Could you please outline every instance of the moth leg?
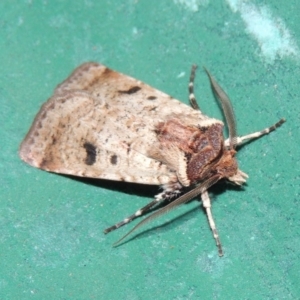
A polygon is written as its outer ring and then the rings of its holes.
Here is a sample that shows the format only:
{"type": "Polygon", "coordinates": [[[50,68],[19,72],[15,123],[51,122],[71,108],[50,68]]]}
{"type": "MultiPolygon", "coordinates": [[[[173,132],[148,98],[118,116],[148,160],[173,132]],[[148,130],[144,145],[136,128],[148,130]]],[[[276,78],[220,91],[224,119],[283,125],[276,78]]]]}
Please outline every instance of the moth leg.
{"type": "Polygon", "coordinates": [[[211,211],[211,201],[210,199],[207,191],[206,191],[201,194],[201,197],[203,206],[206,210],[206,212],[209,224],[211,229],[213,233],[214,238],[216,242],[216,244],[218,248],[218,252],[219,256],[223,256],[223,252],[222,247],[217,230],[213,217],[211,211]]]}
{"type": "Polygon", "coordinates": [[[188,84],[189,90],[189,100],[191,105],[193,109],[201,111],[199,106],[196,100],[194,93],[194,83],[195,75],[197,67],[196,65],[193,65],[191,70],[190,79],[189,86],[188,84]]]}
{"type": "Polygon", "coordinates": [[[178,183],[170,183],[172,184],[168,184],[164,185],[164,191],[155,196],[155,199],[149,203],[145,206],[136,211],[135,213],[129,216],[122,221],[104,230],[105,234],[115,230],[127,224],[137,218],[149,212],[153,207],[162,203],[166,201],[169,201],[180,193],[181,185],[178,183]]]}
{"type": "Polygon", "coordinates": [[[136,211],[135,213],[129,216],[122,221],[104,230],[104,232],[105,234],[115,230],[127,224],[136,218],[144,214],[157,204],[162,201],[162,199],[158,200],[158,198],[155,198],[154,200],[149,203],[145,206],[136,211]]]}
{"type": "MultiPolygon", "coordinates": [[[[285,119],[280,119],[277,123],[260,131],[255,132],[244,136],[238,137],[236,137],[236,145],[239,145],[243,143],[244,141],[258,138],[264,135],[268,134],[276,129],[282,125],[285,121],[285,119]]],[[[229,147],[229,143],[230,143],[229,139],[226,139],[225,142],[224,141],[226,147],[229,147]]]]}

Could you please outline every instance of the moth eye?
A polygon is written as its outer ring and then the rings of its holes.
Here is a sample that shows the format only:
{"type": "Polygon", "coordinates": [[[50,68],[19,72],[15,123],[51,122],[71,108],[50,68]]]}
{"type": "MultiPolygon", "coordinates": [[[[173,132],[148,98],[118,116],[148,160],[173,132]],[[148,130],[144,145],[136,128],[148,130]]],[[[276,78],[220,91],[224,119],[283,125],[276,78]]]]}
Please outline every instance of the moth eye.
{"type": "Polygon", "coordinates": [[[94,145],[88,142],[85,142],[83,146],[84,147],[86,151],[86,155],[85,162],[87,165],[92,165],[96,162],[97,150],[96,152],[97,148],[94,145]]]}
{"type": "Polygon", "coordinates": [[[117,155],[113,155],[110,157],[110,161],[112,165],[117,165],[118,161],[118,156],[117,155]]]}

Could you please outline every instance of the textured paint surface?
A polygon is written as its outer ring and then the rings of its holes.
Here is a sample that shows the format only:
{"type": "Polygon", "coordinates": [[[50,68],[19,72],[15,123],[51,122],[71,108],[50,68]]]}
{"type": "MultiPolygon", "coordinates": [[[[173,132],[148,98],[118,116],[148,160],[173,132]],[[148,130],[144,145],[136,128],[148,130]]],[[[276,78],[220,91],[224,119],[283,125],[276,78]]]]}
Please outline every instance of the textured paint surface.
{"type": "Polygon", "coordinates": [[[193,12],[197,12],[201,6],[206,6],[209,2],[209,0],[173,0],[175,4],[180,5],[184,8],[188,10],[193,12]]]}
{"type": "Polygon", "coordinates": [[[256,5],[250,1],[240,0],[226,0],[234,13],[239,13],[245,24],[245,31],[249,33],[256,41],[260,49],[261,55],[265,60],[266,62],[271,63],[277,58],[281,58],[290,56],[295,59],[300,59],[298,44],[287,27],[284,21],[278,16],[272,14],[270,8],[264,5],[256,5]]]}
{"type": "MultiPolygon", "coordinates": [[[[15,5],[6,0],[0,2],[1,20],[1,40],[5,46],[1,47],[0,114],[1,125],[0,194],[0,294],[3,299],[253,299],[296,299],[300,297],[299,284],[300,215],[299,206],[300,193],[299,122],[299,60],[286,55],[267,64],[257,50],[257,44],[245,30],[244,22],[238,13],[234,13],[225,1],[211,1],[196,12],[185,10],[171,1],[98,1],[23,1],[15,5]],[[278,132],[241,148],[238,157],[241,168],[250,176],[247,185],[241,190],[231,189],[224,185],[214,188],[212,193],[214,214],[223,238],[225,256],[219,259],[206,220],[197,202],[192,202],[148,227],[154,230],[145,231],[135,239],[118,248],[110,248],[119,235],[104,236],[101,230],[110,224],[111,219],[122,219],[130,209],[134,211],[149,201],[157,189],[99,181],[80,180],[48,173],[29,167],[20,160],[17,153],[20,142],[26,133],[38,108],[53,91],[53,87],[64,79],[80,63],[91,60],[98,61],[150,84],[184,102],[188,102],[188,77],[191,64],[205,65],[218,79],[231,98],[236,112],[239,135],[262,128],[284,116],[288,121],[278,132]]],[[[282,19],[298,45],[300,40],[299,1],[270,0],[267,4],[273,15],[282,19]]],[[[207,115],[220,119],[222,114],[209,100],[212,96],[206,76],[200,71],[196,81],[196,96],[207,115]]]]}

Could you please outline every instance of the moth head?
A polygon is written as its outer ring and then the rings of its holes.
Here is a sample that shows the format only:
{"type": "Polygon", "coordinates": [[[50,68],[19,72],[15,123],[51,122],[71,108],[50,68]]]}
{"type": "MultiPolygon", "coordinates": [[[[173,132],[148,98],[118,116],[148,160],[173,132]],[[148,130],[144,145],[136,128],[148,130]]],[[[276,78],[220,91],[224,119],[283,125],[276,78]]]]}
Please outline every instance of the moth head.
{"type": "Polygon", "coordinates": [[[221,175],[221,177],[228,179],[231,182],[237,185],[241,185],[245,183],[248,177],[248,175],[239,169],[238,166],[235,156],[236,151],[232,149],[230,150],[225,150],[224,153],[218,163],[216,167],[216,169],[217,173],[221,175]]]}
{"type": "Polygon", "coordinates": [[[212,172],[213,174],[217,174],[222,178],[227,179],[232,182],[238,185],[242,185],[246,180],[248,176],[240,170],[239,170],[237,161],[235,157],[235,155],[236,151],[232,149],[230,150],[224,150],[224,151],[221,157],[217,163],[212,167],[212,172]]]}
{"type": "Polygon", "coordinates": [[[232,175],[234,176],[228,177],[229,180],[237,185],[241,185],[244,184],[249,176],[245,173],[239,169],[238,168],[236,174],[232,175]]]}

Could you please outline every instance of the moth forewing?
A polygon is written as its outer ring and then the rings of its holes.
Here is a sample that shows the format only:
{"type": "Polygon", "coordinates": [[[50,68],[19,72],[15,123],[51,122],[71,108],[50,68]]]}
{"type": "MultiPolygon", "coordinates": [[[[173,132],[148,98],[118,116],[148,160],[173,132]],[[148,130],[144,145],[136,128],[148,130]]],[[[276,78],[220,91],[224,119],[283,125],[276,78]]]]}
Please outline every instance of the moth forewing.
{"type": "Polygon", "coordinates": [[[183,126],[196,126],[201,122],[209,125],[213,120],[173,98],[137,80],[109,69],[96,63],[86,63],[79,67],[61,84],[57,87],[53,95],[42,107],[35,119],[29,132],[20,147],[20,155],[23,160],[34,166],[48,171],[72,175],[158,185],[176,181],[176,171],[172,169],[155,158],[150,157],[152,153],[162,154],[162,150],[155,131],[159,123],[174,120],[179,120],[183,126]]]}
{"type": "Polygon", "coordinates": [[[223,177],[239,184],[245,183],[247,175],[238,169],[235,154],[235,146],[250,138],[255,138],[268,133],[282,124],[283,120],[262,131],[242,137],[236,137],[234,117],[229,98],[208,72],[211,84],[221,102],[229,129],[229,139],[224,142],[222,121],[207,116],[201,112],[193,92],[193,83],[196,68],[193,67],[189,86],[192,108],[138,80],[114,71],[98,63],[85,63],[77,68],[67,79],[56,88],[52,97],[42,106],[22,144],[19,152],[21,159],[33,166],[47,171],[78,176],[156,185],[162,185],[163,191],[157,195],[153,201],[122,221],[106,229],[106,233],[115,230],[147,212],[160,203],[169,202],[166,206],[137,225],[131,232],[145,223],[200,194],[219,250],[219,255],[224,255],[211,212],[211,205],[207,189],[223,177]],[[191,190],[182,196],[183,187],[191,190]]]}

